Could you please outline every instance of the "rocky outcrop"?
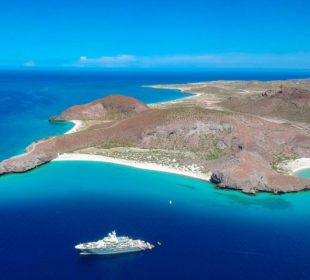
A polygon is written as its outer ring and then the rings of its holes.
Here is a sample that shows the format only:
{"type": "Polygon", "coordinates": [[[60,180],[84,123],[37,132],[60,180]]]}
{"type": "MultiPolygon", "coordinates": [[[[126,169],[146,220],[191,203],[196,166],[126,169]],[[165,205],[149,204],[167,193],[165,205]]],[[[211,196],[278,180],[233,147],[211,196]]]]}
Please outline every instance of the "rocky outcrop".
{"type": "Polygon", "coordinates": [[[84,120],[82,121],[91,120],[112,120],[130,116],[130,115],[148,110],[148,106],[142,102],[135,99],[131,97],[120,95],[111,95],[106,97],[84,105],[74,106],[70,108],[65,111],[59,116],[54,117],[50,118],[50,121],[78,120],[84,120]]]}
{"type": "Polygon", "coordinates": [[[278,173],[271,168],[270,164],[256,152],[242,151],[236,156],[220,160],[212,164],[213,172],[213,178],[219,179],[215,182],[220,188],[236,189],[249,194],[254,194],[258,192],[285,193],[288,192],[293,192],[310,189],[310,180],[295,177],[281,174],[278,173]]]}
{"type": "Polygon", "coordinates": [[[223,185],[223,180],[221,175],[214,173],[213,172],[210,178],[210,182],[217,185],[221,185],[221,186],[225,187],[225,185],[223,185]]]}

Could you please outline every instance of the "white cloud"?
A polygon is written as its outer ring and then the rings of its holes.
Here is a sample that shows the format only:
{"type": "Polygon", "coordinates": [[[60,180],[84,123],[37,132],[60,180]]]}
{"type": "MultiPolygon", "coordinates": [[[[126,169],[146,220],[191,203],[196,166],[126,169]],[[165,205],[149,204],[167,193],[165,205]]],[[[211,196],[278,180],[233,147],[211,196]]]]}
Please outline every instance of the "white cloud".
{"type": "Polygon", "coordinates": [[[249,68],[304,68],[310,68],[310,53],[284,54],[259,54],[237,53],[227,53],[223,54],[214,54],[192,55],[173,55],[151,56],[139,56],[127,54],[123,54],[115,56],[104,56],[96,58],[90,58],[86,56],[81,56],[78,62],[66,66],[85,67],[98,67],[107,68],[116,67],[114,68],[122,67],[145,68],[160,67],[164,68],[175,67],[194,67],[201,68],[205,67],[242,68],[248,67],[249,68]]]}
{"type": "Polygon", "coordinates": [[[85,56],[81,56],[80,58],[80,62],[87,62],[87,59],[89,59],[85,56]]]}
{"type": "Polygon", "coordinates": [[[23,64],[24,67],[35,67],[36,65],[34,61],[30,60],[31,61],[28,61],[24,63],[23,64]]]}
{"type": "Polygon", "coordinates": [[[79,60],[80,65],[91,66],[111,67],[118,67],[127,66],[137,60],[136,56],[123,54],[124,55],[110,56],[105,56],[97,58],[89,58],[85,56],[81,56],[79,60]]]}

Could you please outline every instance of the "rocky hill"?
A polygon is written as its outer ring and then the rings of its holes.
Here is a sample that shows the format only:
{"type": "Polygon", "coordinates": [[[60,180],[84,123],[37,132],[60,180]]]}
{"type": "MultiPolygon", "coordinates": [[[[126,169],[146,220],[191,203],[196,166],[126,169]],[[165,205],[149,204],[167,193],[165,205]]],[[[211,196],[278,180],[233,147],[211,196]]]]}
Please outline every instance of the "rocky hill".
{"type": "Polygon", "coordinates": [[[96,100],[88,104],[76,106],[71,107],[65,111],[59,116],[53,117],[49,119],[52,121],[75,120],[110,120],[122,118],[127,117],[133,114],[145,111],[149,109],[147,105],[140,101],[128,96],[118,95],[111,95],[104,98],[96,100]]]}

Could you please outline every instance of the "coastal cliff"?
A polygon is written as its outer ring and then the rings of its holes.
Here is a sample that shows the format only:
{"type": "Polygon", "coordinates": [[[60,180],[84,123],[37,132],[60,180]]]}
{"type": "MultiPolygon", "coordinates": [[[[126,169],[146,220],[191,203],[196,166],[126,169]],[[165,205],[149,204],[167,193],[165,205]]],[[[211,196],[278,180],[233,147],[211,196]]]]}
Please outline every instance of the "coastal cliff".
{"type": "MultiPolygon", "coordinates": [[[[275,167],[274,160],[284,155],[288,158],[310,157],[310,140],[309,131],[302,125],[293,123],[272,121],[263,118],[256,111],[252,114],[227,110],[219,110],[209,109],[201,99],[193,99],[191,105],[186,102],[150,108],[134,98],[118,95],[112,95],[84,105],[71,107],[60,115],[50,119],[58,121],[72,119],[86,121],[96,120],[96,124],[92,125],[76,133],[49,138],[33,144],[28,147],[25,154],[3,161],[0,165],[0,174],[27,171],[57,158],[59,154],[78,152],[116,157],[145,162],[149,161],[180,168],[193,167],[201,172],[213,174],[213,182],[222,188],[237,189],[247,193],[265,192],[282,193],[310,189],[310,180],[298,178],[280,173],[275,167]]],[[[300,104],[305,107],[310,99],[308,92],[302,90],[298,94],[298,89],[281,89],[292,93],[284,95],[292,103],[296,99],[305,99],[300,104]]],[[[237,99],[246,97],[233,96],[237,99]]],[[[258,98],[256,94],[252,99],[258,98]]],[[[266,90],[260,93],[265,94],[266,90]]],[[[307,122],[302,123],[307,126],[307,122]]]]}

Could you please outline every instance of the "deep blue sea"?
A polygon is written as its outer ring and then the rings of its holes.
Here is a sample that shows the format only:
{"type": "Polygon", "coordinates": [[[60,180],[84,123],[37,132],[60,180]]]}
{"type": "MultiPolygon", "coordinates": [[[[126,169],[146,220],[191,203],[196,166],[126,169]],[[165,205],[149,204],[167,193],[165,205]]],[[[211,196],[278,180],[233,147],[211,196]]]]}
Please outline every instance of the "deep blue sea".
{"type": "MultiPolygon", "coordinates": [[[[220,279],[244,280],[253,279],[310,279],[310,192],[276,196],[267,194],[248,196],[235,191],[216,190],[210,183],[174,175],[141,170],[117,165],[91,162],[53,162],[28,173],[0,176],[0,279],[96,279],[220,279]],[[162,244],[151,251],[119,256],[81,256],[73,249],[76,243],[100,239],[114,229],[120,234],[143,239],[156,245],[159,240],[162,244]]],[[[161,83],[179,83],[231,79],[247,79],[266,80],[310,77],[309,73],[234,72],[176,73],[111,73],[89,72],[0,72],[0,159],[22,152],[31,142],[45,136],[63,133],[71,127],[71,123],[49,124],[46,119],[75,104],[84,103],[111,93],[116,93],[132,95],[148,103],[180,98],[185,95],[177,91],[148,89],[140,86],[161,83]]],[[[299,171],[298,176],[310,177],[310,171],[299,171]]]]}

